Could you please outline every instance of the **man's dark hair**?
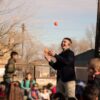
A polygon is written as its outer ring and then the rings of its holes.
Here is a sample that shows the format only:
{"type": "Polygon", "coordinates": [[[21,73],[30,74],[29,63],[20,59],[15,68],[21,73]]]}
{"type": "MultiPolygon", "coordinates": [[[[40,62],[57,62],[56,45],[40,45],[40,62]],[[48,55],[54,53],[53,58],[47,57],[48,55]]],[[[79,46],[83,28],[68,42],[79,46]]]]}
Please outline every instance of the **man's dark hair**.
{"type": "Polygon", "coordinates": [[[17,55],[19,54],[15,51],[12,51],[10,55],[11,57],[11,58],[16,55],[17,55]]]}
{"type": "Polygon", "coordinates": [[[66,37],[63,39],[68,40],[71,44],[72,42],[71,38],[66,37]]]}
{"type": "Polygon", "coordinates": [[[88,85],[85,89],[83,93],[83,100],[96,100],[96,97],[100,96],[99,95],[99,90],[96,86],[90,85],[88,85]]]}

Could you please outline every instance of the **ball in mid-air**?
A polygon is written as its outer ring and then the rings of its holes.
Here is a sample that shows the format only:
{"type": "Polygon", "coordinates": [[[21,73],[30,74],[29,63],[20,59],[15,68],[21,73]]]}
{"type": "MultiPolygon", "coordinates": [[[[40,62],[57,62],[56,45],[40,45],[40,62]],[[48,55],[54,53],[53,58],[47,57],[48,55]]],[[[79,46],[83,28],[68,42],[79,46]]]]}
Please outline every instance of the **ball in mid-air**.
{"type": "Polygon", "coordinates": [[[58,22],[56,20],[54,23],[54,26],[58,26],[58,22]]]}

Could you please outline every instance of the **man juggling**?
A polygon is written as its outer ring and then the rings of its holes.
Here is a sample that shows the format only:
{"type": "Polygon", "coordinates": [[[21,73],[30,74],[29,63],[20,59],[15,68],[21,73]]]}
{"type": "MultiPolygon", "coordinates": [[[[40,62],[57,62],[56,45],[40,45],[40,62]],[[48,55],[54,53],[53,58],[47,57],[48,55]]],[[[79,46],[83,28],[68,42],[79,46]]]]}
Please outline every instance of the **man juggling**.
{"type": "Polygon", "coordinates": [[[57,92],[59,92],[65,95],[66,98],[74,97],[75,99],[75,89],[76,85],[75,80],[76,79],[75,74],[75,65],[74,67],[75,58],[74,53],[70,48],[72,44],[72,40],[69,38],[64,38],[61,44],[62,52],[59,54],[57,54],[53,51],[55,50],[50,50],[46,49],[44,53],[44,55],[46,59],[50,65],[51,66],[56,70],[57,70],[57,92]],[[56,62],[53,61],[52,58],[55,58],[56,60],[56,62]]]}

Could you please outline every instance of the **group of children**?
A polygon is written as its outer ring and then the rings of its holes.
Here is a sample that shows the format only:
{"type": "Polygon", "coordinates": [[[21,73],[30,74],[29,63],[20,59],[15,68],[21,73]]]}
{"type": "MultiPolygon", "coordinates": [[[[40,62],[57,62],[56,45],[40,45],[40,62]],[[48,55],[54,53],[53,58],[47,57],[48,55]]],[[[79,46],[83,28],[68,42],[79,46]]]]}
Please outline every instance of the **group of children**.
{"type": "Polygon", "coordinates": [[[49,84],[45,86],[41,87],[37,84],[35,80],[32,79],[32,75],[29,71],[29,73],[27,73],[24,79],[20,82],[16,81],[11,83],[9,97],[9,99],[5,99],[4,97],[6,96],[5,92],[5,88],[4,83],[1,83],[0,88],[0,100],[50,100],[50,96],[56,93],[56,89],[55,86],[54,86],[51,84],[49,84]]]}
{"type": "MultiPolygon", "coordinates": [[[[10,97],[11,99],[9,100],[13,100],[12,98],[14,94],[13,90],[14,91],[16,90],[16,93],[22,94],[22,95],[24,98],[18,100],[64,100],[64,96],[60,93],[56,93],[56,87],[51,84],[46,85],[48,86],[43,86],[41,89],[39,86],[36,82],[36,81],[32,79],[32,75],[31,73],[27,73],[25,77],[20,83],[16,84],[12,84],[10,92],[12,91],[12,93],[10,93],[10,97]],[[21,91],[19,92],[18,93],[19,89],[17,88],[18,89],[14,89],[13,86],[16,87],[18,86],[19,87],[21,91]]],[[[100,60],[99,58],[95,58],[91,60],[90,61],[88,65],[89,66],[88,69],[88,81],[86,86],[84,86],[82,96],[83,97],[77,100],[100,100],[100,60]]],[[[5,88],[3,84],[2,86],[3,83],[1,83],[0,88],[0,97],[6,96],[5,95],[5,91],[4,93],[5,88]]],[[[75,100],[74,98],[70,98],[69,100],[75,100]]],[[[6,100],[4,99],[0,99],[1,100],[6,100]]],[[[17,99],[13,99],[16,100],[17,100],[17,99]]],[[[18,94],[17,97],[18,98],[18,94]]]]}
{"type": "Polygon", "coordinates": [[[41,87],[43,88],[39,87],[39,86],[33,79],[32,81],[32,77],[31,73],[27,73],[25,78],[21,83],[21,87],[24,91],[24,99],[28,100],[26,99],[31,100],[50,100],[50,95],[54,93],[53,91],[52,91],[54,87],[53,86],[52,84],[49,84],[46,86],[41,87]]]}

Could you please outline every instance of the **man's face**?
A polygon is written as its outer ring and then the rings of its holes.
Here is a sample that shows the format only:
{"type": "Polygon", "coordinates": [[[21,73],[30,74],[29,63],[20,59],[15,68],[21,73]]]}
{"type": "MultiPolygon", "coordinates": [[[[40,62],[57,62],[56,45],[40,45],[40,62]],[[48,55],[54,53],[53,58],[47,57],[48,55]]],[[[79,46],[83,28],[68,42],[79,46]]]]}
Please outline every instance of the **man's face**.
{"type": "Polygon", "coordinates": [[[63,50],[69,49],[71,44],[69,40],[65,39],[62,41],[62,45],[61,45],[63,50]]]}
{"type": "Polygon", "coordinates": [[[18,59],[18,55],[13,55],[14,60],[17,60],[18,59]]]}

